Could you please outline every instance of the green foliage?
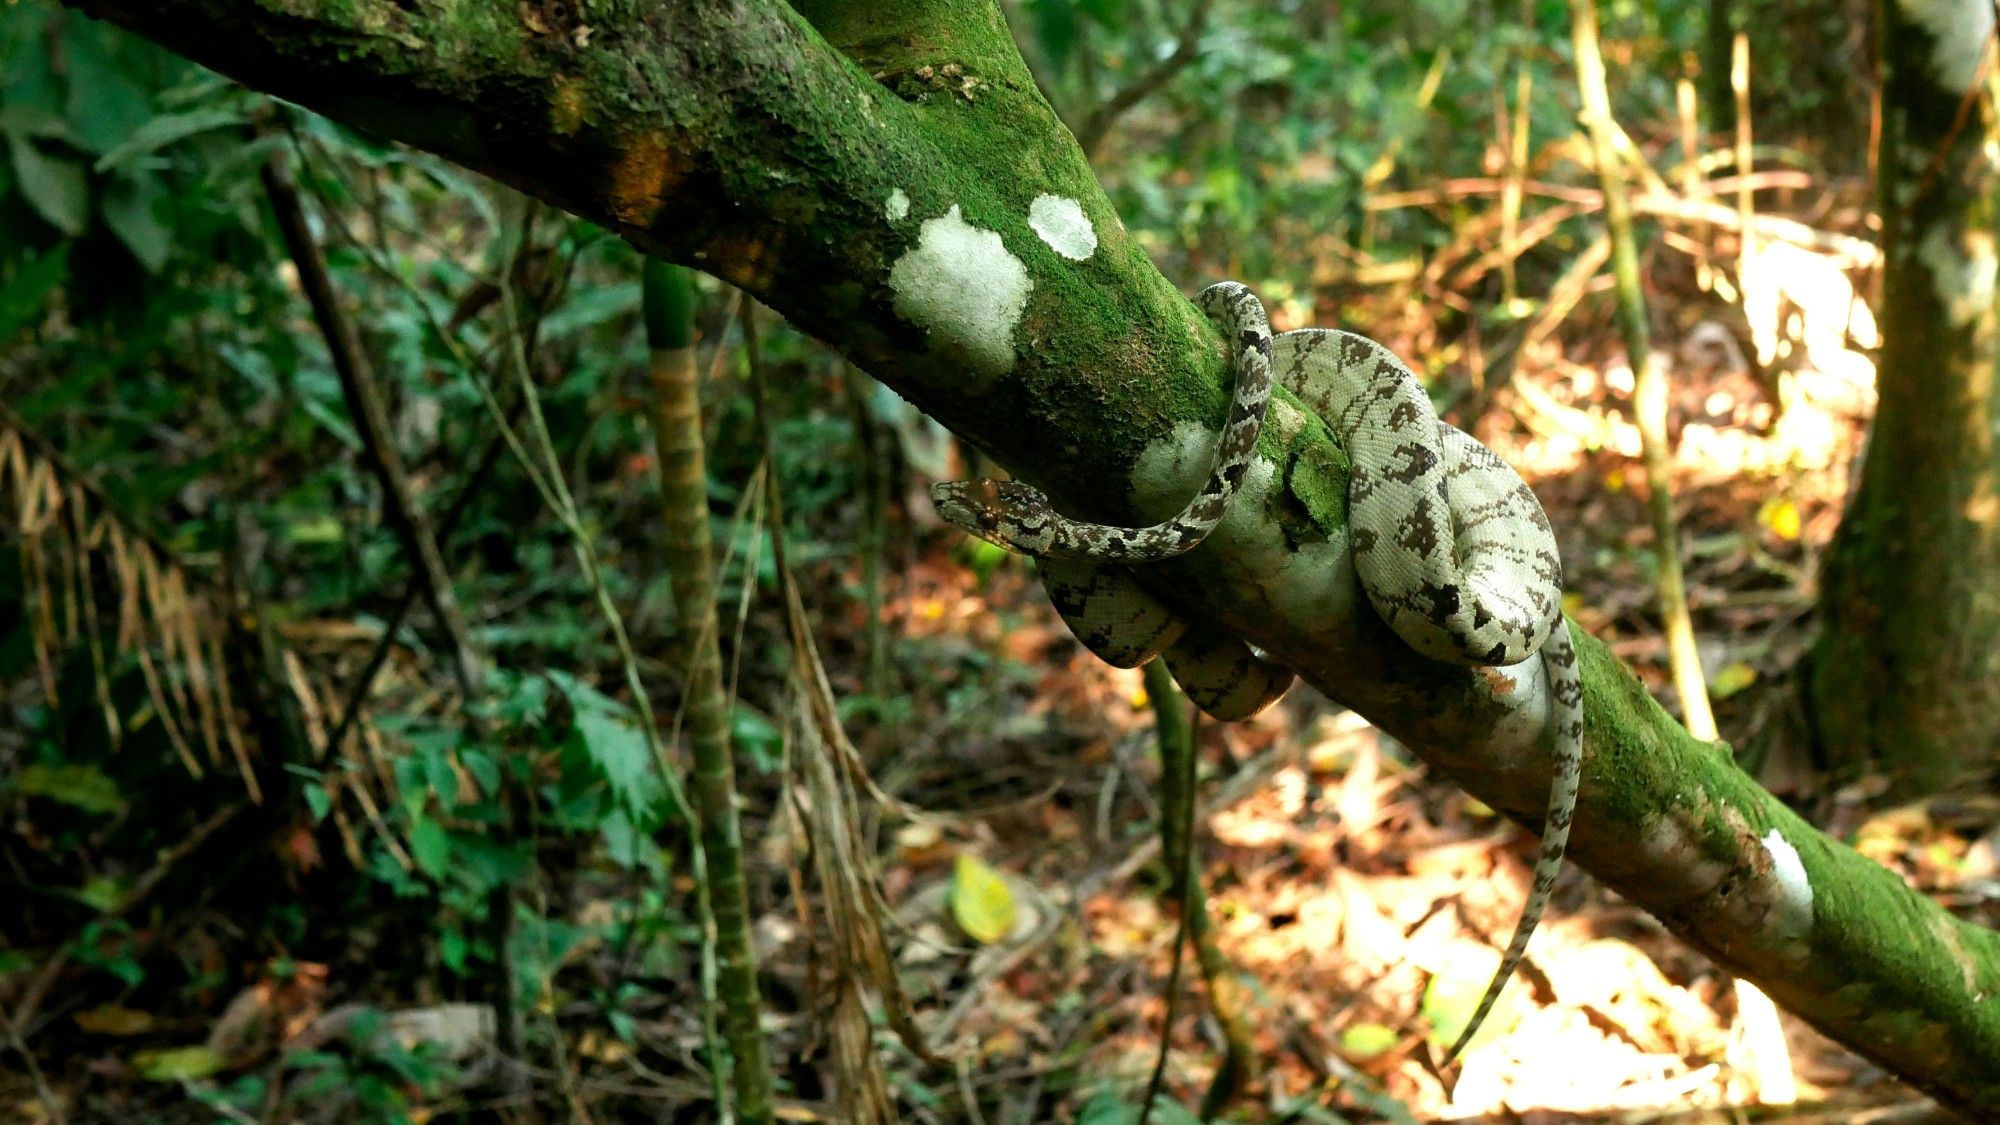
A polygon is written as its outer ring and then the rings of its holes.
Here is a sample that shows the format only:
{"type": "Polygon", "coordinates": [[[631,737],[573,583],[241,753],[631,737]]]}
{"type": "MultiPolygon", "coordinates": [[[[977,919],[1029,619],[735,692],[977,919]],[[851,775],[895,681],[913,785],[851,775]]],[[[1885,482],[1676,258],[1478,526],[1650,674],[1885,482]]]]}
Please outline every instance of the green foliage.
{"type": "MultiPolygon", "coordinates": [[[[1098,1093],[1085,1102],[1077,1117],[1078,1125],[1138,1125],[1145,1105],[1130,1095],[1110,1089],[1098,1093]]],[[[1154,1099],[1150,1120],[1161,1125],[1199,1125],[1199,1118],[1185,1107],[1163,1094],[1154,1099]]]]}

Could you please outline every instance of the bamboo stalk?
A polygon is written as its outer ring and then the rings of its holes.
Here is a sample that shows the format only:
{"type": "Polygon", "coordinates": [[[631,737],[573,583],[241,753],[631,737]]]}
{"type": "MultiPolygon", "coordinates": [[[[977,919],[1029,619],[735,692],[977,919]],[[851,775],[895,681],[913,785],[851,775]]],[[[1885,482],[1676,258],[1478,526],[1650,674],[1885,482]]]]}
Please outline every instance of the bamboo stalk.
{"type": "MultiPolygon", "coordinates": [[[[1696,91],[1692,82],[1684,78],[1678,81],[1676,92],[1682,152],[1682,190],[1684,197],[1692,201],[1703,200],[1707,194],[1700,158],[1696,91]]],[[[1713,287],[1712,268],[1704,251],[1696,257],[1697,284],[1706,292],[1713,287]]],[[[1706,247],[1710,233],[1707,224],[1697,222],[1689,234],[1696,245],[1706,247]]],[[[1738,169],[1740,175],[1746,169],[1738,169]]]]}
{"type": "Polygon", "coordinates": [[[715,927],[716,994],[722,1009],[722,1035],[732,1057],[731,1080],[736,1113],[743,1123],[767,1123],[772,1117],[772,1086],[759,1021],[761,1002],[752,947],[727,702],[723,686],[699,393],[692,343],[694,290],[688,271],[649,258],[644,268],[643,286],[653,400],[652,415],[662,492],[664,539],[681,628],[689,643],[682,715],[693,759],[693,797],[707,863],[707,880],[715,927]]]}
{"type": "Polygon", "coordinates": [[[1572,28],[1584,123],[1588,132],[1604,196],[1606,221],[1612,244],[1611,260],[1618,300],[1618,319],[1634,378],[1634,416],[1640,433],[1659,568],[1659,591],[1673,674],[1687,727],[1700,739],[1714,740],[1715,729],[1688,609],[1670,480],[1671,453],[1665,424],[1668,387],[1663,370],[1650,361],[1649,333],[1630,207],[1618,154],[1599,39],[1595,0],[1574,0],[1572,28]]]}
{"type": "Polygon", "coordinates": [[[1516,262],[1520,249],[1518,234],[1530,144],[1531,102],[1533,78],[1531,69],[1523,59],[1518,69],[1506,179],[1502,195],[1501,244],[1506,253],[1501,261],[1503,301],[1510,314],[1519,298],[1516,274],[1516,262]]]}
{"type": "MultiPolygon", "coordinates": [[[[1749,45],[1746,33],[1738,32],[1733,43],[1730,80],[1735,102],[1736,171],[1739,177],[1746,176],[1752,171],[1752,130],[1749,99],[1749,45]]],[[[1737,204],[1739,239],[1739,282],[1750,271],[1755,239],[1754,220],[1754,193],[1746,182],[1737,189],[1737,204]]]]}

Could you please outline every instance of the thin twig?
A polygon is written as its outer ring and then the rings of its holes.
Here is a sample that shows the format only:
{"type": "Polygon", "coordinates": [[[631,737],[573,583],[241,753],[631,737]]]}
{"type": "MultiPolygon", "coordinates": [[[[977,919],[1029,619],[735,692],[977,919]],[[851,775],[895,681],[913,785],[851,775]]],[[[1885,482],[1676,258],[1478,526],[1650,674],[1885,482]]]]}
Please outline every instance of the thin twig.
{"type": "Polygon", "coordinates": [[[276,154],[260,169],[263,185],[306,296],[326,344],[371,467],[382,487],[385,511],[404,548],[424,596],[448,642],[462,694],[470,702],[482,695],[484,665],[452,588],[451,577],[391,433],[386,409],[360,336],[334,288],[321,249],[307,221],[294,179],[276,154]]]}
{"type": "MultiPolygon", "coordinates": [[[[1179,838],[1163,848],[1171,871],[1172,884],[1178,892],[1180,908],[1173,945],[1159,1048],[1143,1099],[1138,1125],[1149,1125],[1156,1101],[1161,1091],[1169,1055],[1180,994],[1185,949],[1197,896],[1198,875],[1194,859],[1196,764],[1194,737],[1200,714],[1191,710],[1186,732],[1187,752],[1181,758],[1179,824],[1170,828],[1163,822],[1161,835],[1171,832],[1179,838]]],[[[1165,707],[1178,706],[1178,696],[1160,703],[1165,707]]]]}

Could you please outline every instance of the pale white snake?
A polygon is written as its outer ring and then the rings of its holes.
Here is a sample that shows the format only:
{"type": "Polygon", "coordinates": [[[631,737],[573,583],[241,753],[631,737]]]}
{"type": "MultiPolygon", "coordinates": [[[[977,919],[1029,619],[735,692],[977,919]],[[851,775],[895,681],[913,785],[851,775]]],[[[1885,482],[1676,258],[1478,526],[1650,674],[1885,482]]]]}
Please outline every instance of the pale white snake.
{"type": "Polygon", "coordinates": [[[1306,329],[1272,336],[1260,301],[1240,283],[1224,282],[1204,290],[1197,301],[1229,342],[1237,387],[1209,477],[1191,502],[1171,520],[1140,529],[1077,522],[1055,512],[1044,494],[1020,482],[950,482],[931,489],[941,516],[977,536],[1035,557],[1043,582],[1060,614],[1083,644],[1111,664],[1129,668],[1162,654],[1176,680],[1203,711],[1226,721],[1249,717],[1284,693],[1294,674],[1254,653],[1238,637],[1191,625],[1140,587],[1124,565],[1167,558],[1193,549],[1218,523],[1252,459],[1274,377],[1333,428],[1350,457],[1349,522],[1355,567],[1371,605],[1419,654],[1459,664],[1509,666],[1541,654],[1553,705],[1554,774],[1531,891],[1502,962],[1470,1021],[1445,1056],[1448,1064],[1474,1035],[1522,958],[1561,868],[1581,773],[1582,691],[1573,643],[1561,613],[1562,569],[1551,528],[1537,499],[1514,471],[1475,439],[1438,418],[1425,390],[1408,368],[1383,346],[1353,333],[1306,329]]]}

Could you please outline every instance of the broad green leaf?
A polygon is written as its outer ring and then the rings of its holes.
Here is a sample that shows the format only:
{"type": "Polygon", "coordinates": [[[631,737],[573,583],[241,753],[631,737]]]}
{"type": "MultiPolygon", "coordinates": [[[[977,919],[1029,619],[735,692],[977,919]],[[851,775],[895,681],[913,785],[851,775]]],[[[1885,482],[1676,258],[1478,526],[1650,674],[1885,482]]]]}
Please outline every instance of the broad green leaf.
{"type": "Polygon", "coordinates": [[[435,820],[424,818],[417,821],[408,834],[411,854],[419,869],[433,878],[442,877],[450,860],[451,842],[444,828],[435,820]]]}
{"type": "Polygon", "coordinates": [[[550,677],[570,701],[575,713],[570,740],[610,788],[621,805],[637,814],[651,807],[658,793],[650,748],[642,732],[632,722],[621,705],[582,681],[566,675],[550,677]]]}
{"type": "Polygon", "coordinates": [[[157,274],[166,263],[173,245],[173,230],[158,217],[157,205],[169,197],[169,193],[157,176],[148,173],[137,177],[116,176],[106,186],[99,206],[106,224],[128,248],[149,273],[157,274]]]}
{"type": "Polygon", "coordinates": [[[16,784],[20,792],[53,800],[96,814],[107,814],[117,811],[124,802],[114,781],[94,766],[79,764],[50,765],[35,764],[22,768],[16,784]]]}
{"type": "Polygon", "coordinates": [[[132,42],[132,37],[114,29],[74,19],[64,31],[65,73],[67,80],[66,118],[71,135],[91,153],[105,153],[142,128],[153,115],[152,97],[147,87],[133,77],[130,52],[116,49],[132,42]]]}
{"type": "Polygon", "coordinates": [[[205,1046],[191,1046],[161,1050],[140,1052],[135,1058],[136,1069],[143,1079],[160,1082],[193,1081],[211,1076],[221,1070],[224,1060],[219,1053],[205,1046]]]}
{"type": "Polygon", "coordinates": [[[11,131],[22,122],[32,120],[59,127],[62,121],[64,84],[56,69],[56,53],[48,49],[47,10],[30,5],[8,5],[0,8],[0,31],[14,31],[17,36],[0,60],[0,130],[11,131]]]}
{"type": "Polygon", "coordinates": [[[601,774],[622,806],[635,811],[648,805],[652,793],[650,751],[642,734],[621,716],[603,711],[578,709],[575,721],[575,732],[590,760],[601,774]]]}
{"type": "Polygon", "coordinates": [[[76,238],[86,232],[89,214],[89,192],[84,166],[80,158],[50,155],[23,134],[8,132],[7,137],[10,156],[17,184],[23,196],[38,215],[66,234],[76,238]]]}
{"type": "Polygon", "coordinates": [[[244,120],[240,110],[211,108],[154,117],[122,143],[97,161],[95,169],[100,172],[117,170],[172,144],[200,133],[220,128],[242,125],[244,120]]]}
{"type": "Polygon", "coordinates": [[[1007,883],[998,872],[978,858],[962,852],[955,863],[951,900],[951,908],[955,919],[968,936],[987,944],[1002,940],[1012,931],[1016,916],[1016,904],[1007,883]]]}

